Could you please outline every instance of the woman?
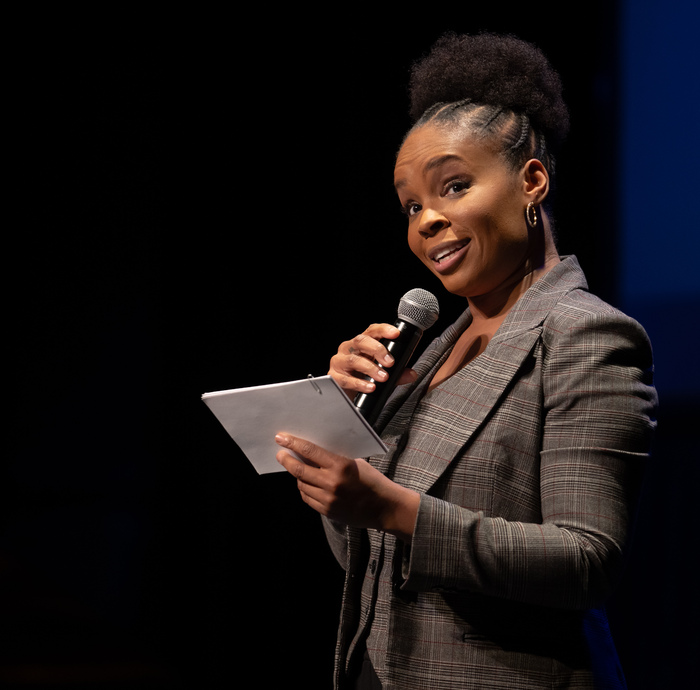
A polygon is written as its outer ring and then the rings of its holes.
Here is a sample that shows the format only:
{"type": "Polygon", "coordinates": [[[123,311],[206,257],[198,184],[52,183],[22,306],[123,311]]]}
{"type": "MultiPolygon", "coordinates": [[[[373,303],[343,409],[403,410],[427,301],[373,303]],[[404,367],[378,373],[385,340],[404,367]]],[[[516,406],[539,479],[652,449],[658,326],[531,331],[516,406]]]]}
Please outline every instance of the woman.
{"type": "MultiPolygon", "coordinates": [[[[568,120],[558,77],[537,49],[512,37],[444,36],[412,73],[412,108],[417,121],[402,143],[395,165],[395,187],[407,217],[409,246],[450,292],[467,298],[465,314],[426,350],[383,411],[377,424],[390,453],[368,460],[340,458],[301,439],[281,433],[276,441],[308,462],[281,449],[277,460],[296,477],[303,499],[321,514],[332,549],[347,573],[336,658],[336,687],[427,688],[623,688],[624,683],[602,607],[620,574],[640,479],[653,432],[656,397],[651,381],[651,348],[641,326],[590,294],[576,259],[557,255],[547,200],[553,183],[554,153],[566,134],[568,120]]],[[[389,324],[376,324],[342,345],[331,361],[330,373],[349,395],[373,389],[364,376],[382,380],[382,367],[392,364],[380,339],[398,336],[389,324]]]]}

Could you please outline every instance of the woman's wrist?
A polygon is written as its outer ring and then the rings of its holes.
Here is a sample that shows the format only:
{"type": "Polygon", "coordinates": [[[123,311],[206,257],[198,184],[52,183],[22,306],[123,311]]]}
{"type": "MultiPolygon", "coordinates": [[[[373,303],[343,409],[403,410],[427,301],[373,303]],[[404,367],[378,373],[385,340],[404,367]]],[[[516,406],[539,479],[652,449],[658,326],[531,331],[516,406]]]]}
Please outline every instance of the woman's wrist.
{"type": "Polygon", "coordinates": [[[420,493],[395,484],[393,494],[388,500],[388,505],[381,517],[381,531],[391,534],[407,544],[411,544],[420,502],[420,493]]]}

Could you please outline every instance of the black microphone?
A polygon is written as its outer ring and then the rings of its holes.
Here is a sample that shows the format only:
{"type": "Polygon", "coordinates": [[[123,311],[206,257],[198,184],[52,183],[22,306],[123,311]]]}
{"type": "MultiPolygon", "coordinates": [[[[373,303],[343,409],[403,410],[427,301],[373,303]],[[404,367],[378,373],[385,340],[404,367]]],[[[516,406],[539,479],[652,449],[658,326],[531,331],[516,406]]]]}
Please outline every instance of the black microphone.
{"type": "Polygon", "coordinates": [[[396,339],[384,339],[380,340],[396,361],[387,371],[389,377],[384,383],[367,376],[366,380],[375,383],[375,390],[370,393],[359,393],[354,400],[354,404],[369,424],[374,424],[389,397],[396,386],[396,382],[405,368],[425,330],[437,321],[439,314],[438,300],[428,291],[417,288],[406,293],[400,301],[397,313],[398,318],[394,325],[402,332],[396,339]]]}

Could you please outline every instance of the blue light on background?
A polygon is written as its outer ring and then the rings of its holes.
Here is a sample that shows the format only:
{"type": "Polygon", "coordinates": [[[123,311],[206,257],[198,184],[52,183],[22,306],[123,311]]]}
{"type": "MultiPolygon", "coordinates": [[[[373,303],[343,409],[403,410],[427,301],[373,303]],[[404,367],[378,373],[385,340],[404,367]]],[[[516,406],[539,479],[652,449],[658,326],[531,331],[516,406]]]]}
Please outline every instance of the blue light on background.
{"type": "Polygon", "coordinates": [[[697,265],[700,248],[700,64],[699,54],[700,4],[686,0],[624,0],[621,4],[621,61],[622,77],[620,162],[621,172],[620,295],[622,308],[640,321],[649,332],[655,351],[657,386],[663,399],[696,397],[700,388],[700,371],[697,340],[700,305],[700,270],[697,265]]]}

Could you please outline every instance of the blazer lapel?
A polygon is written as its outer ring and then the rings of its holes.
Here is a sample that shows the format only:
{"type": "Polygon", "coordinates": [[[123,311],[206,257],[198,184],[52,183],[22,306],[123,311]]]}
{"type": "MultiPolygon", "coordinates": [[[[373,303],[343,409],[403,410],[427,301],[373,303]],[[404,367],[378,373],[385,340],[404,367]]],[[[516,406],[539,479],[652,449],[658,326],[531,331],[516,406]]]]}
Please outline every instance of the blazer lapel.
{"type": "Polygon", "coordinates": [[[482,354],[424,397],[413,417],[413,423],[403,445],[403,452],[393,474],[394,479],[403,485],[421,492],[427,491],[464,449],[498,404],[539,340],[542,328],[538,327],[505,339],[494,338],[482,354]]]}
{"type": "Polygon", "coordinates": [[[371,457],[371,462],[384,473],[388,474],[393,460],[400,454],[403,438],[410,425],[414,410],[421,400],[435,372],[449,354],[453,345],[471,320],[470,312],[466,310],[455,323],[449,327],[427,347],[419,359],[413,366],[418,375],[416,380],[411,384],[399,387],[389,399],[375,424],[375,429],[391,450],[387,455],[371,457]]]}

